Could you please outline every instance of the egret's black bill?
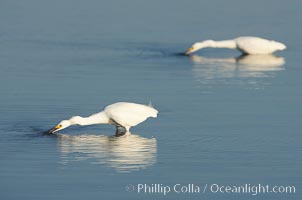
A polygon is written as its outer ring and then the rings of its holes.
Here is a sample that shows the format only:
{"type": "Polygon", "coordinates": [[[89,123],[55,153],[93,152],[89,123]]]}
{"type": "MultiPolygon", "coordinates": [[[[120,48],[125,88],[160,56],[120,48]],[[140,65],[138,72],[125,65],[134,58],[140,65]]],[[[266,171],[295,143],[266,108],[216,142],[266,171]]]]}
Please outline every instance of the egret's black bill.
{"type": "Polygon", "coordinates": [[[59,128],[55,127],[45,132],[45,134],[52,134],[59,128]]]}

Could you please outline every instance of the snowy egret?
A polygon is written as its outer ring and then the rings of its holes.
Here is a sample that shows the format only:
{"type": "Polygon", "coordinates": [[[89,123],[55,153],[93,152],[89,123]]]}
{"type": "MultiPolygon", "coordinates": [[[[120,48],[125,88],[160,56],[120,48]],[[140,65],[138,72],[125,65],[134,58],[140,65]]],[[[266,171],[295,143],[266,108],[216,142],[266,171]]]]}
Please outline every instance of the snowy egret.
{"type": "Polygon", "coordinates": [[[58,125],[48,131],[49,134],[51,134],[68,127],[72,125],[80,125],[82,126],[96,124],[112,124],[116,126],[116,134],[117,136],[125,134],[130,134],[130,128],[139,124],[147,119],[147,118],[152,117],[156,118],[158,113],[159,112],[150,105],[145,105],[133,103],[125,102],[119,102],[106,106],[103,111],[91,115],[87,117],[75,116],[71,117],[70,119],[61,121],[58,125]]]}
{"type": "Polygon", "coordinates": [[[200,49],[205,48],[222,48],[237,49],[245,54],[270,54],[276,51],[286,49],[285,45],[279,42],[271,40],[264,39],[259,37],[253,37],[248,36],[244,37],[239,37],[234,39],[228,40],[217,41],[211,40],[207,40],[200,42],[195,43],[184,53],[188,55],[200,49]]]}

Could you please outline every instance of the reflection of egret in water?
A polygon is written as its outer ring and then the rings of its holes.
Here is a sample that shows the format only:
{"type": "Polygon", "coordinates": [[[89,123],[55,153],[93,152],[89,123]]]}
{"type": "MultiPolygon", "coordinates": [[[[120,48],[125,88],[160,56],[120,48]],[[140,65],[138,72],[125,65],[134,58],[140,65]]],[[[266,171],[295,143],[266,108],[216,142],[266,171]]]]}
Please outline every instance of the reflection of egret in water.
{"type": "Polygon", "coordinates": [[[202,82],[206,82],[207,83],[213,80],[231,78],[250,78],[273,77],[276,71],[280,71],[285,69],[282,67],[285,63],[284,57],[278,57],[268,54],[270,55],[243,55],[239,57],[235,58],[207,58],[195,55],[190,56],[190,60],[195,64],[193,70],[194,75],[202,82]]]}
{"type": "Polygon", "coordinates": [[[154,138],[144,138],[140,136],[132,134],[130,135],[119,137],[99,135],[82,135],[76,136],[57,134],[59,139],[59,143],[60,150],[62,154],[62,161],[65,165],[70,162],[75,161],[86,159],[92,159],[91,163],[96,164],[105,164],[120,172],[128,172],[140,170],[152,165],[156,163],[157,145],[157,140],[154,138]]]}

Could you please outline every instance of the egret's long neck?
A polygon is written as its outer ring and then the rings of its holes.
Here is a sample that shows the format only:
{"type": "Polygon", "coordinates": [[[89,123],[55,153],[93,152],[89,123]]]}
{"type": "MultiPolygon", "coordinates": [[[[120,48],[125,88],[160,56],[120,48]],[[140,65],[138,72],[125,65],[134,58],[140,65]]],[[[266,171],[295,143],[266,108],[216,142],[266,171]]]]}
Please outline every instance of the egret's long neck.
{"type": "Polygon", "coordinates": [[[217,41],[209,40],[207,41],[201,42],[203,47],[202,48],[210,47],[215,48],[223,48],[236,49],[237,46],[235,41],[233,40],[227,40],[217,41]]]}
{"type": "Polygon", "coordinates": [[[96,124],[105,124],[109,123],[109,119],[104,111],[102,111],[102,112],[94,114],[93,114],[90,116],[86,117],[82,117],[78,116],[70,118],[69,121],[73,124],[77,124],[82,126],[96,124]]]}

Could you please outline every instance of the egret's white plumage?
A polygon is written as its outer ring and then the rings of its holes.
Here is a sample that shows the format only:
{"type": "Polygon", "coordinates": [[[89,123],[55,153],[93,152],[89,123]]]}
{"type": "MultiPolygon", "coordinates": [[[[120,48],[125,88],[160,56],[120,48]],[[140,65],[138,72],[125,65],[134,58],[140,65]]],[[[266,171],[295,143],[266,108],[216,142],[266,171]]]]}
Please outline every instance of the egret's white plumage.
{"type": "Polygon", "coordinates": [[[286,46],[282,43],[276,41],[264,39],[259,37],[255,37],[248,36],[244,37],[239,37],[234,39],[228,40],[217,41],[211,40],[207,40],[200,42],[194,43],[191,48],[190,48],[184,53],[186,54],[190,54],[198,50],[205,48],[223,48],[236,49],[246,54],[270,54],[276,51],[286,49],[286,46]]]}
{"type": "Polygon", "coordinates": [[[80,125],[85,126],[83,125],[102,124],[114,124],[117,128],[117,134],[121,134],[125,128],[126,133],[130,133],[129,131],[131,127],[135,126],[146,120],[146,119],[150,117],[157,118],[158,111],[152,107],[153,106],[126,102],[119,102],[106,106],[103,111],[91,115],[87,117],[76,116],[69,118],[71,119],[61,121],[60,123],[49,131],[49,133],[53,133],[66,128],[72,125],[80,125]]]}

